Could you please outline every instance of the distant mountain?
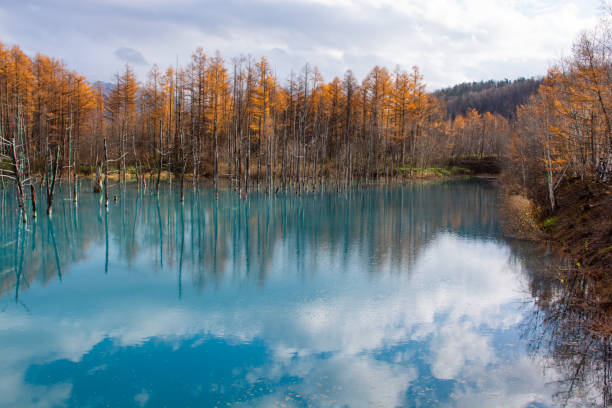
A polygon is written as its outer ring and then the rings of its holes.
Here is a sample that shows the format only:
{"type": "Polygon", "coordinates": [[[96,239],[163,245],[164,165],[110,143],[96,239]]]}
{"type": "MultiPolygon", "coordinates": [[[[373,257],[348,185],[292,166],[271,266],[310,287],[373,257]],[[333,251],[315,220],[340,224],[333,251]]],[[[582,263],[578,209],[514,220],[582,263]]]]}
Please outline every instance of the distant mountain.
{"type": "Polygon", "coordinates": [[[92,88],[95,87],[99,86],[97,85],[102,85],[103,94],[106,95],[110,92],[115,85],[115,84],[108,82],[100,81],[96,81],[91,84],[92,88]]]}
{"type": "Polygon", "coordinates": [[[452,118],[465,113],[471,109],[475,109],[480,112],[488,112],[497,113],[507,118],[511,118],[515,115],[516,107],[526,102],[530,95],[534,94],[538,89],[541,83],[541,78],[520,78],[512,81],[507,79],[502,81],[496,81],[492,80],[486,81],[459,84],[451,87],[435,91],[434,95],[446,103],[448,111],[452,118]]]}

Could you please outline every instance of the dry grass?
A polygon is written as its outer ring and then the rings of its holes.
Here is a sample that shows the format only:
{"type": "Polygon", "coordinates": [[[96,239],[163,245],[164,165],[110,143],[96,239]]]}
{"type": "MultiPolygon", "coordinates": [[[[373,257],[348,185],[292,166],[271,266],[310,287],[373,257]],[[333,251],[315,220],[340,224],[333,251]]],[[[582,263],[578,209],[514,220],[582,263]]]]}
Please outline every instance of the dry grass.
{"type": "Polygon", "coordinates": [[[524,196],[515,194],[502,197],[501,211],[502,215],[502,227],[506,235],[514,238],[532,240],[538,240],[543,236],[537,222],[537,212],[535,204],[530,200],[524,196]]]}

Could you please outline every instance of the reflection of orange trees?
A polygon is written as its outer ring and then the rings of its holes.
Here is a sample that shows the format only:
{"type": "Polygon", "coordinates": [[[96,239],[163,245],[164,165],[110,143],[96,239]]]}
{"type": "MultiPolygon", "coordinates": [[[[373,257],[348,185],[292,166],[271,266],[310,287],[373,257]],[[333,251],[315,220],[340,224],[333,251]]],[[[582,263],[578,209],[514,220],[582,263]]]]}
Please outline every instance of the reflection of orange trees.
{"type": "Polygon", "coordinates": [[[559,384],[559,391],[556,397],[561,406],[582,406],[586,400],[592,402],[592,406],[608,407],[612,401],[612,331],[612,320],[607,306],[598,302],[600,280],[594,278],[579,265],[571,262],[553,246],[549,245],[539,247],[525,240],[508,240],[514,260],[521,263],[528,275],[528,290],[535,301],[522,324],[522,337],[527,341],[530,351],[537,357],[542,357],[546,368],[551,368],[555,370],[559,384]]]}
{"type": "Polygon", "coordinates": [[[574,398],[583,399],[584,395],[593,400],[593,406],[608,407],[612,402],[612,319],[606,309],[596,301],[593,291],[599,282],[594,280],[578,266],[565,266],[563,274],[559,273],[534,279],[532,287],[537,300],[534,310],[526,327],[526,335],[534,352],[548,356],[548,364],[557,369],[561,376],[559,381],[562,387],[557,396],[564,406],[570,404],[574,398]]]}
{"type": "Polygon", "coordinates": [[[98,214],[98,207],[84,206],[75,211],[72,201],[65,200],[55,209],[53,217],[43,217],[27,226],[20,224],[18,218],[6,215],[15,213],[16,201],[10,197],[2,197],[5,203],[2,228],[0,228],[0,240],[3,244],[0,248],[0,263],[2,270],[0,277],[0,293],[6,296],[8,291],[13,296],[17,296],[19,291],[24,291],[37,282],[47,283],[62,277],[74,263],[86,258],[88,249],[92,247],[94,240],[101,244],[104,229],[98,214]]]}
{"type": "Polygon", "coordinates": [[[2,264],[6,271],[2,276],[2,292],[10,292],[16,288],[16,270],[20,268],[28,284],[19,286],[22,291],[37,280],[48,281],[68,271],[72,262],[89,257],[88,250],[106,251],[106,227],[108,225],[109,273],[113,273],[113,265],[126,265],[128,269],[143,267],[161,272],[177,273],[182,284],[190,280],[196,287],[219,284],[226,278],[251,283],[264,284],[274,262],[280,262],[300,274],[306,275],[320,272],[320,259],[329,259],[337,265],[347,268],[357,259],[371,274],[387,270],[403,273],[409,271],[416,258],[437,233],[447,231],[468,236],[493,237],[497,231],[495,191],[486,184],[453,182],[427,185],[416,184],[406,188],[387,188],[356,190],[347,195],[328,192],[298,196],[289,194],[270,197],[258,192],[245,201],[230,191],[222,192],[219,203],[215,204],[213,191],[206,189],[186,190],[185,202],[181,205],[176,194],[167,191],[156,197],[133,188],[122,189],[118,203],[111,203],[107,219],[94,195],[83,195],[76,212],[68,201],[58,200],[61,204],[52,218],[53,235],[45,218],[28,230],[22,229],[18,249],[24,251],[23,264],[14,255],[16,250],[14,233],[18,230],[18,219],[13,217],[3,230],[2,264]]]}

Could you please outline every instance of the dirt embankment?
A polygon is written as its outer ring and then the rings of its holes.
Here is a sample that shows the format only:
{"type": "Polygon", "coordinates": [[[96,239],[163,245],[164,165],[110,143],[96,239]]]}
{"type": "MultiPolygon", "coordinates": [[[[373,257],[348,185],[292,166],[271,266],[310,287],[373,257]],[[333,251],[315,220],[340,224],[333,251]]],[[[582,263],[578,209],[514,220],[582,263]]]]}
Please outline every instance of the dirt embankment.
{"type": "Polygon", "coordinates": [[[561,184],[556,192],[557,208],[553,211],[539,208],[529,200],[520,195],[506,195],[502,201],[502,210],[504,221],[504,230],[510,236],[524,239],[553,241],[574,261],[576,269],[582,270],[593,284],[590,290],[599,305],[609,312],[612,311],[612,186],[575,179],[570,179],[561,184]]]}
{"type": "Polygon", "coordinates": [[[599,305],[606,309],[608,313],[612,311],[612,186],[593,183],[586,183],[579,180],[573,180],[561,186],[557,193],[558,208],[543,223],[543,229],[551,236],[553,240],[560,243],[564,251],[569,254],[576,263],[576,267],[584,269],[595,283],[593,290],[593,295],[597,296],[599,305]]]}
{"type": "Polygon", "coordinates": [[[502,212],[504,216],[504,229],[506,234],[516,238],[536,240],[551,240],[561,245],[562,249],[583,267],[612,269],[612,186],[572,179],[562,183],[556,192],[557,208],[553,211],[546,209],[541,209],[530,200],[519,194],[506,195],[502,201],[502,212]]]}

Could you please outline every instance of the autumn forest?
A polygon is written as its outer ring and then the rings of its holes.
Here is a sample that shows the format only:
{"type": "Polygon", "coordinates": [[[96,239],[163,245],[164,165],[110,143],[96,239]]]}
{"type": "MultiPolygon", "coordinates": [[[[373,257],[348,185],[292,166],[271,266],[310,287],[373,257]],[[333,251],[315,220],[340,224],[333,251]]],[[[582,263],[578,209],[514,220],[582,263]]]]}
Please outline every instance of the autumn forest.
{"type": "Polygon", "coordinates": [[[2,178],[16,178],[24,201],[26,185],[34,176],[45,180],[51,198],[55,179],[73,180],[79,175],[96,173],[100,187],[103,171],[124,181],[129,177],[159,185],[159,180],[169,175],[181,179],[210,178],[217,189],[220,178],[245,195],[255,186],[270,192],[291,188],[298,192],[318,188],[331,181],[337,188],[359,182],[404,180],[420,176],[432,168],[448,168],[460,158],[502,158],[508,174],[537,200],[555,208],[555,191],[564,176],[606,180],[609,174],[612,126],[612,104],[610,56],[611,39],[604,24],[576,40],[571,56],[550,69],[536,92],[510,116],[468,109],[464,114],[450,114],[443,99],[429,92],[418,69],[374,67],[364,79],[357,79],[350,70],[326,83],[316,68],[308,65],[285,79],[278,79],[266,58],[239,57],[226,63],[219,52],[209,56],[199,47],[186,65],[161,69],[154,65],[147,78],[138,79],[128,64],[119,70],[112,87],[88,81],[56,59],[39,54],[31,58],[15,46],[0,45],[0,132],[3,157],[2,178]]]}
{"type": "Polygon", "coordinates": [[[28,164],[19,167],[22,179],[52,168],[57,157],[60,176],[70,179],[75,173],[88,173],[103,165],[105,142],[111,169],[123,179],[164,172],[196,178],[228,179],[233,187],[245,192],[255,183],[271,191],[291,186],[298,191],[319,186],[330,179],[345,186],[355,179],[366,181],[410,177],[428,167],[442,165],[451,157],[502,155],[510,132],[508,121],[501,116],[473,111],[450,122],[443,103],[426,91],[422,76],[416,67],[409,71],[376,67],[360,83],[350,71],[326,84],[316,68],[307,66],[284,82],[276,78],[266,59],[238,58],[227,64],[219,54],[208,56],[200,49],[196,50],[188,66],[161,70],[155,66],[146,80],[139,82],[129,66],[122,68],[113,87],[106,91],[101,83],[89,84],[85,78],[69,70],[59,61],[42,55],[30,59],[16,46],[1,49],[2,136],[7,146],[15,141],[16,153],[28,164]]]}
{"type": "Polygon", "coordinates": [[[612,406],[612,3],[591,4],[569,0],[561,2],[260,2],[182,2],[180,7],[162,2],[50,2],[44,5],[0,5],[0,92],[0,385],[0,408],[18,406],[363,406],[475,406],[612,406]]]}

